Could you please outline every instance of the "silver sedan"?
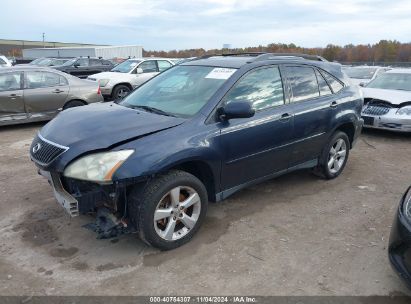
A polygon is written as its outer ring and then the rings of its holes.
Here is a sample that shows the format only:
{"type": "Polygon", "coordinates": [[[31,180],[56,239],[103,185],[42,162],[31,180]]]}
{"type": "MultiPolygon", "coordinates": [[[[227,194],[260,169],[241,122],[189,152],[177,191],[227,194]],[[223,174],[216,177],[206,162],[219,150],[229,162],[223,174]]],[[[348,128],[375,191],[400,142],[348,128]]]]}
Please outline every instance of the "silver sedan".
{"type": "Polygon", "coordinates": [[[50,120],[62,110],[72,107],[86,105],[90,103],[100,102],[104,100],[102,96],[98,83],[81,79],[56,70],[42,67],[37,67],[24,66],[20,67],[2,68],[0,71],[0,125],[6,125],[29,122],[38,121],[50,120]]]}

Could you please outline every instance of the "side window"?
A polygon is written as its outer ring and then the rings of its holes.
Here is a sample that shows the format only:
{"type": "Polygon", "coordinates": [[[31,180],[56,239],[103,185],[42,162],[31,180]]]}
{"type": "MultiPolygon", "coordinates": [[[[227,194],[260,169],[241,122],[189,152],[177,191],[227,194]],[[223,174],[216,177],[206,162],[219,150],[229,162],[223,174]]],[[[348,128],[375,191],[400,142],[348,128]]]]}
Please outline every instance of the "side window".
{"type": "Polygon", "coordinates": [[[6,64],[6,63],[1,57],[0,60],[0,64],[6,64]]]}
{"type": "Polygon", "coordinates": [[[89,65],[89,60],[86,58],[81,58],[77,60],[76,63],[77,64],[79,64],[79,66],[84,67],[89,65]]]}
{"type": "Polygon", "coordinates": [[[249,72],[239,80],[224,98],[224,104],[235,101],[246,101],[250,102],[256,111],[271,107],[283,105],[284,103],[284,97],[281,76],[277,66],[273,66],[269,67],[259,68],[249,72]]]}
{"type": "Polygon", "coordinates": [[[291,102],[297,102],[317,97],[319,96],[319,92],[318,85],[315,73],[313,68],[309,67],[296,66],[294,67],[286,67],[287,74],[287,78],[289,79],[291,86],[293,97],[291,102]]]}
{"type": "Polygon", "coordinates": [[[143,71],[143,73],[148,73],[157,72],[157,68],[156,63],[154,60],[150,60],[142,63],[137,67],[141,68],[143,71]]]}
{"type": "Polygon", "coordinates": [[[0,74],[0,91],[5,91],[20,90],[21,88],[21,73],[4,73],[0,74]]]}
{"type": "Polygon", "coordinates": [[[317,77],[320,94],[322,96],[324,96],[332,94],[332,92],[330,88],[327,83],[323,77],[318,71],[319,70],[315,70],[316,75],[317,77]]]}
{"type": "Polygon", "coordinates": [[[69,84],[67,79],[65,77],[61,76],[60,77],[60,85],[68,85],[69,84]]]}
{"type": "Polygon", "coordinates": [[[103,65],[111,66],[112,65],[110,61],[106,60],[101,60],[103,65]]]}
{"type": "Polygon", "coordinates": [[[99,66],[101,65],[101,61],[98,59],[89,59],[89,65],[92,66],[99,66]]]}
{"type": "Polygon", "coordinates": [[[171,67],[173,65],[167,61],[163,60],[158,60],[157,62],[158,64],[159,72],[161,72],[171,67]]]}
{"type": "Polygon", "coordinates": [[[342,83],[335,78],[335,77],[328,73],[324,71],[321,71],[321,73],[324,77],[332,89],[333,91],[333,93],[337,93],[344,87],[342,83]]]}
{"type": "Polygon", "coordinates": [[[26,72],[26,88],[29,89],[43,88],[48,87],[52,87],[61,85],[61,76],[57,74],[49,72],[37,71],[29,71],[31,72],[26,72]]]}

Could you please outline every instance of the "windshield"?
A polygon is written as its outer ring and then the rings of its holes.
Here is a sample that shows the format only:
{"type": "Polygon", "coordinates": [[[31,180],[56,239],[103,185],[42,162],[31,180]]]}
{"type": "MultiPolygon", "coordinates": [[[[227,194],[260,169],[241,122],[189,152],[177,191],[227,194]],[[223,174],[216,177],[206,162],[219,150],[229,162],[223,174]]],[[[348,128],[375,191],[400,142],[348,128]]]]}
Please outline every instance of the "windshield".
{"type": "Polygon", "coordinates": [[[174,116],[189,118],[195,115],[208,101],[211,97],[221,86],[237,69],[231,69],[202,66],[175,66],[157,76],[143,85],[128,96],[124,100],[121,104],[127,107],[148,107],[157,109],[174,116]]]}
{"type": "Polygon", "coordinates": [[[38,58],[34,60],[29,63],[31,65],[36,65],[42,61],[46,59],[47,58],[38,58]]]}
{"type": "Polygon", "coordinates": [[[378,68],[361,68],[353,67],[351,68],[345,68],[344,70],[346,74],[347,74],[349,78],[360,79],[372,79],[372,78],[375,73],[377,69],[378,68]]]}
{"type": "Polygon", "coordinates": [[[384,73],[369,83],[366,87],[369,88],[373,88],[393,90],[400,90],[411,91],[411,73],[384,73]]]}
{"type": "Polygon", "coordinates": [[[111,71],[113,72],[128,73],[132,71],[140,61],[141,60],[127,60],[123,62],[114,67],[111,71]]]}

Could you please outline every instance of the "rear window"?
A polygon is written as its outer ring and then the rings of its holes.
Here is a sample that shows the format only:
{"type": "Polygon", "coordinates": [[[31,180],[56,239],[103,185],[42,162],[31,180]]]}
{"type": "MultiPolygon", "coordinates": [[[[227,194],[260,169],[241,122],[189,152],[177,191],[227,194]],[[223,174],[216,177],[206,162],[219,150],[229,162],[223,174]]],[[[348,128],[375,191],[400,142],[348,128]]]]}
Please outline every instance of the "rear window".
{"type": "Polygon", "coordinates": [[[324,71],[321,71],[321,73],[324,77],[332,89],[333,91],[333,93],[337,93],[342,90],[343,86],[344,87],[342,83],[333,76],[330,74],[324,71]]]}
{"type": "Polygon", "coordinates": [[[292,102],[297,102],[313,98],[320,96],[317,80],[314,69],[310,67],[291,66],[293,67],[286,67],[287,74],[287,78],[289,79],[292,91],[293,99],[292,97],[292,102]]]}

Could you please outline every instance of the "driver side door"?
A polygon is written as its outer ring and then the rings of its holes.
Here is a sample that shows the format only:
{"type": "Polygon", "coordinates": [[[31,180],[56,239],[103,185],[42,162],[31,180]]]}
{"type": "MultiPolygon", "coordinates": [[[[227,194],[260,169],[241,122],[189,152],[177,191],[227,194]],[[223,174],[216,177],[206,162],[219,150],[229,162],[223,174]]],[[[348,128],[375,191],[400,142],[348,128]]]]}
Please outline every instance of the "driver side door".
{"type": "Polygon", "coordinates": [[[27,118],[24,102],[22,84],[22,72],[9,72],[5,73],[0,73],[0,122],[9,122],[17,120],[23,120],[27,118]]]}
{"type": "Polygon", "coordinates": [[[156,60],[148,60],[139,64],[137,69],[135,70],[137,71],[141,71],[141,73],[137,72],[136,76],[137,80],[136,86],[139,86],[158,74],[158,70],[156,60]]]}
{"type": "Polygon", "coordinates": [[[221,190],[235,191],[236,186],[245,184],[287,169],[290,155],[289,144],[292,135],[293,121],[292,117],[289,113],[283,88],[283,84],[280,71],[278,66],[264,66],[250,71],[243,76],[224,97],[222,105],[237,101],[249,101],[256,112],[252,118],[239,118],[219,123],[220,129],[220,142],[225,155],[222,165],[221,190]]]}

